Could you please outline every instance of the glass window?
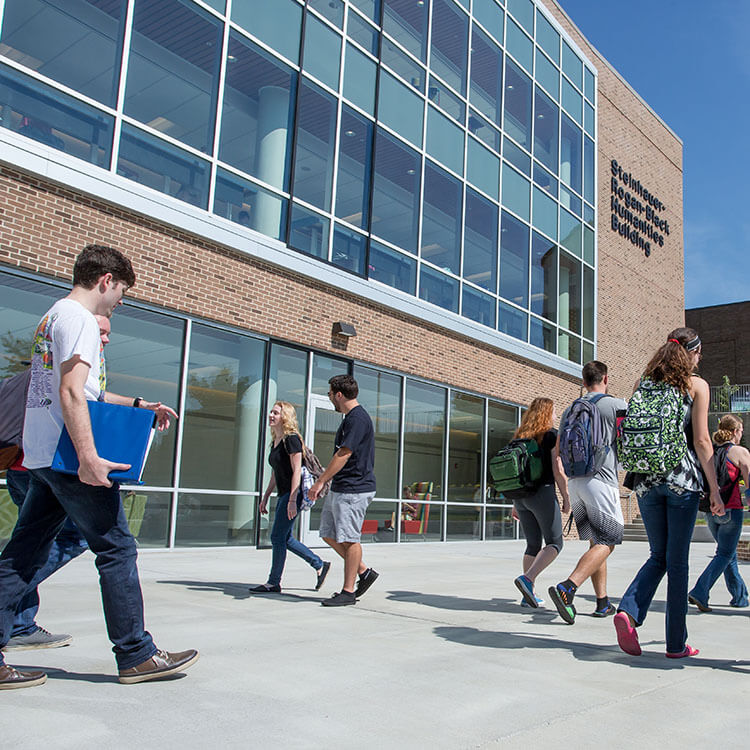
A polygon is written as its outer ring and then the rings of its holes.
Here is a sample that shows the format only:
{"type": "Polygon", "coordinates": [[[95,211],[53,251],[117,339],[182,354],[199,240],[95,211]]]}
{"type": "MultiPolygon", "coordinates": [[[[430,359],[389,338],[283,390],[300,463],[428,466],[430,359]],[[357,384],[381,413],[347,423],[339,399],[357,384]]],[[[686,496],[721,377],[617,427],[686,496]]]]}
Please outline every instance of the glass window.
{"type": "Polygon", "coordinates": [[[502,217],[501,232],[500,267],[499,290],[500,295],[522,307],[526,307],[528,303],[529,269],[529,228],[509,214],[503,210],[502,217]]]}
{"type": "Polygon", "coordinates": [[[157,130],[208,154],[212,153],[216,104],[223,26],[218,19],[194,5],[176,0],[136,0],[133,21],[124,109],[125,113],[157,130]]]}
{"type": "Polygon", "coordinates": [[[466,189],[466,208],[464,244],[463,278],[487,289],[493,293],[497,291],[497,243],[498,207],[469,188],[466,189]]]}
{"type": "Polygon", "coordinates": [[[395,43],[384,37],[380,58],[382,63],[386,65],[403,79],[411,88],[424,93],[426,84],[426,72],[424,67],[407,54],[395,43]]]}
{"type": "Polygon", "coordinates": [[[154,189],[201,208],[207,207],[210,164],[185,151],[123,123],[120,143],[117,173],[154,189]]]}
{"type": "Polygon", "coordinates": [[[499,47],[475,25],[472,33],[471,56],[471,74],[470,97],[471,104],[497,124],[501,124],[502,86],[502,53],[499,47]]]}
{"type": "Polygon", "coordinates": [[[484,426],[484,399],[456,391],[452,391],[450,397],[449,446],[447,500],[453,502],[482,503],[482,453],[484,426]]]}
{"type": "Polygon", "coordinates": [[[537,9],[536,28],[536,38],[537,42],[542,48],[552,59],[555,63],[559,65],[560,59],[560,35],[554,28],[544,15],[537,9]]]}
{"type": "Polygon", "coordinates": [[[274,0],[273,4],[264,0],[243,0],[232,4],[231,17],[233,21],[275,50],[295,63],[299,63],[299,56],[302,9],[300,5],[292,0],[274,0]]]}
{"type": "Polygon", "coordinates": [[[250,545],[254,543],[255,531],[256,498],[248,495],[190,493],[180,493],[178,497],[177,517],[175,537],[176,545],[182,547],[205,546],[250,545]]]}
{"type": "Polygon", "coordinates": [[[532,317],[530,322],[529,343],[539,348],[555,354],[557,351],[556,330],[553,326],[534,317],[532,317]]]}
{"type": "Polygon", "coordinates": [[[381,0],[350,0],[350,5],[351,5],[357,8],[370,19],[376,22],[379,20],[380,16],[381,0]]]}
{"type": "Polygon", "coordinates": [[[288,190],[293,116],[297,74],[242,36],[232,30],[229,41],[219,145],[220,159],[278,189],[288,190]]]}
{"type": "MultiPolygon", "coordinates": [[[[137,539],[138,547],[145,548],[166,547],[168,542],[168,532],[170,520],[171,493],[148,490],[141,488],[127,490],[121,490],[120,494],[126,519],[131,532],[137,539]]],[[[149,454],[149,462],[152,460],[149,454]]]]}
{"type": "Polygon", "coordinates": [[[225,170],[219,169],[217,174],[213,213],[276,239],[285,239],[288,203],[287,199],[281,197],[225,170]]]}
{"type": "Polygon", "coordinates": [[[531,81],[513,62],[506,57],[504,116],[504,131],[527,150],[531,150],[531,112],[532,106],[531,81]]]}
{"type": "Polygon", "coordinates": [[[509,18],[507,22],[506,31],[506,49],[515,59],[519,63],[525,68],[527,72],[532,73],[533,69],[533,59],[534,51],[533,42],[529,38],[513,20],[509,18]]]}
{"type": "Polygon", "coordinates": [[[595,359],[594,348],[594,344],[584,341],[582,343],[582,358],[581,362],[584,364],[591,361],[595,359]]]}
{"type": "Polygon", "coordinates": [[[347,23],[347,33],[350,38],[358,43],[369,52],[374,55],[378,55],[379,43],[379,32],[356,13],[349,13],[347,23]]]}
{"type": "Polygon", "coordinates": [[[417,253],[417,234],[419,207],[420,179],[420,157],[416,152],[397,141],[378,128],[376,139],[373,188],[371,231],[387,241],[412,253],[417,253]]]}
{"type": "MultiPolygon", "coordinates": [[[[183,321],[137,308],[127,304],[120,308],[112,320],[112,331],[109,344],[105,347],[106,369],[106,389],[114,393],[126,395],[140,395],[150,401],[158,401],[178,409],[179,401],[184,325],[183,321]]],[[[166,431],[155,433],[143,478],[145,485],[171,485],[172,481],[177,425],[166,431]]]]}
{"type": "Polygon", "coordinates": [[[422,264],[420,273],[419,298],[453,312],[458,312],[458,281],[422,264]]]}
{"type": "Polygon", "coordinates": [[[343,27],[344,5],[343,0],[308,0],[307,5],[314,9],[324,16],[339,28],[343,27]]]}
{"type": "Polygon", "coordinates": [[[558,157],[558,107],[536,86],[535,95],[534,141],[534,157],[554,173],[557,169],[558,157]]]}
{"type": "Polygon", "coordinates": [[[352,44],[347,44],[346,51],[346,60],[344,71],[343,94],[350,101],[369,114],[374,115],[375,89],[377,70],[376,63],[360,52],[352,44]]]}
{"type": "Polygon", "coordinates": [[[456,5],[449,0],[433,0],[432,7],[431,46],[430,69],[463,96],[466,92],[466,75],[468,52],[468,36],[469,22],[467,14],[458,9],[456,5]]]}
{"type": "Polygon", "coordinates": [[[446,421],[446,389],[408,379],[406,385],[406,397],[403,432],[403,482],[407,487],[416,483],[428,483],[432,501],[439,501],[442,497],[442,483],[444,460],[444,433],[446,421]]]}
{"type": "Polygon", "coordinates": [[[467,179],[475,186],[493,198],[498,199],[499,183],[500,159],[474,139],[469,137],[467,151],[467,179]]]}
{"type": "Polygon", "coordinates": [[[588,102],[584,102],[584,128],[587,134],[593,138],[595,134],[595,113],[593,107],[588,102]]]}
{"type": "Polygon", "coordinates": [[[473,5],[473,17],[484,26],[485,30],[491,34],[496,40],[502,44],[504,27],[504,15],[503,11],[494,0],[474,0],[473,5]]]}
{"type": "Polygon", "coordinates": [[[584,94],[593,104],[595,100],[595,75],[586,67],[584,67],[584,94]]]}
{"type": "Polygon", "coordinates": [[[580,129],[563,113],[561,131],[560,178],[576,192],[581,193],[581,162],[582,134],[580,129]]]}
{"type": "MultiPolygon", "coordinates": [[[[311,392],[320,395],[327,395],[329,388],[329,381],[331,377],[341,374],[349,374],[349,364],[343,360],[321,354],[315,353],[313,357],[313,364],[311,382],[311,392]]],[[[322,456],[333,455],[333,440],[334,434],[331,434],[331,453],[328,454],[324,451],[319,454],[322,456]]],[[[336,424],[340,423],[337,417],[336,424]]],[[[329,410],[328,414],[333,414],[329,410]]]]}
{"type": "Polygon", "coordinates": [[[505,159],[527,175],[531,173],[531,158],[521,149],[510,140],[505,137],[503,144],[503,155],[505,159]]]}
{"type": "Polygon", "coordinates": [[[578,257],[581,257],[582,251],[582,224],[580,220],[561,207],[560,212],[560,242],[565,248],[578,257]]]}
{"type": "Polygon", "coordinates": [[[2,126],[50,147],[67,153],[106,169],[110,166],[113,131],[113,118],[50,87],[4,66],[0,66],[0,114],[2,118],[2,126]]]}
{"type": "Polygon", "coordinates": [[[565,74],[579,89],[583,89],[583,70],[582,61],[564,39],[562,45],[562,69],[565,74]]]}
{"type": "Polygon", "coordinates": [[[582,104],[583,100],[579,92],[563,77],[562,82],[562,103],[565,110],[581,125],[582,120],[582,104]]]}
{"type": "Polygon", "coordinates": [[[207,5],[223,14],[226,8],[226,0],[203,0],[207,5]]]}
{"type": "Polygon", "coordinates": [[[421,258],[447,271],[458,274],[460,265],[460,248],[462,205],[462,191],[460,182],[444,171],[427,162],[425,167],[421,249],[421,258]]]}
{"type": "Polygon", "coordinates": [[[66,8],[64,3],[35,0],[6,0],[0,39],[0,48],[6,57],[91,98],[112,107],[116,104],[122,41],[123,19],[127,3],[122,0],[108,2],[101,0],[82,0],[73,8],[66,8]]]}
{"type": "Polygon", "coordinates": [[[293,204],[290,224],[289,245],[293,248],[322,259],[327,260],[328,256],[329,229],[330,223],[328,219],[299,205],[293,204]]]}
{"type": "Polygon", "coordinates": [[[369,278],[376,280],[407,293],[414,295],[416,291],[416,260],[374,241],[370,241],[369,278]]]}
{"type": "Polygon", "coordinates": [[[557,276],[557,247],[552,241],[533,231],[531,250],[531,296],[530,307],[531,311],[553,322],[556,320],[557,276]]]}
{"type": "Polygon", "coordinates": [[[464,134],[462,129],[458,128],[455,124],[432,106],[428,106],[427,125],[427,153],[461,176],[463,173],[464,134]]]}
{"type": "Polygon", "coordinates": [[[359,275],[364,275],[365,271],[367,243],[367,238],[363,235],[336,224],[334,230],[331,262],[338,266],[359,275]]]}
{"type": "MultiPolygon", "coordinates": [[[[265,344],[253,338],[199,324],[193,324],[188,365],[188,390],[183,427],[182,459],[179,482],[181,487],[249,491],[255,490],[258,455],[263,422],[261,414],[265,344]]],[[[250,512],[243,523],[253,521],[250,512]]]]}
{"type": "Polygon", "coordinates": [[[418,147],[422,142],[424,102],[417,94],[381,68],[380,73],[380,83],[378,97],[378,120],[418,147]]]}
{"type": "Polygon", "coordinates": [[[582,332],[585,337],[593,340],[594,336],[595,314],[594,300],[595,288],[595,278],[593,269],[583,266],[583,325],[582,332]]]}
{"type": "Polygon", "coordinates": [[[371,122],[360,116],[344,105],[342,109],[339,143],[339,155],[337,176],[336,215],[359,228],[367,229],[369,225],[370,179],[372,163],[373,126],[371,122]]]}
{"type": "Polygon", "coordinates": [[[533,37],[534,32],[534,6],[531,0],[507,0],[507,9],[524,29],[533,37]]]}
{"type": "Polygon", "coordinates": [[[594,232],[588,226],[584,226],[584,260],[588,263],[593,266],[595,262],[594,232]]]}
{"type": "Polygon", "coordinates": [[[478,507],[447,506],[446,511],[446,541],[461,541],[480,540],[482,532],[481,527],[481,509],[478,507]]]}
{"type": "MultiPolygon", "coordinates": [[[[504,448],[512,438],[518,423],[518,408],[494,401],[488,399],[487,412],[487,454],[488,460],[504,448]]],[[[489,472],[485,472],[488,490],[487,495],[487,502],[509,502],[495,491],[489,472]]]]}
{"type": "Polygon", "coordinates": [[[580,216],[582,203],[580,198],[563,186],[560,186],[560,201],[561,205],[580,216]]]}
{"type": "Polygon", "coordinates": [[[577,337],[569,334],[563,331],[558,331],[558,355],[578,364],[581,364],[581,340],[577,337]]]}
{"type": "Polygon", "coordinates": [[[305,26],[303,61],[303,69],[331,88],[337,91],[339,84],[340,61],[342,38],[327,26],[308,12],[305,26]]]}
{"type": "Polygon", "coordinates": [[[557,197],[558,193],[558,181],[546,170],[534,162],[533,175],[534,183],[554,197],[557,197]]]}
{"type": "MultiPolygon", "coordinates": [[[[292,404],[295,408],[300,431],[304,435],[306,431],[306,419],[307,365],[308,357],[307,352],[275,343],[271,345],[268,374],[268,387],[267,400],[268,410],[278,400],[283,400],[292,404]]],[[[264,463],[270,476],[270,467],[265,459],[264,463]]]]}
{"type": "Polygon", "coordinates": [[[543,232],[553,239],[557,239],[558,204],[545,193],[534,186],[533,195],[533,226],[537,229],[543,232]]]}
{"type": "Polygon", "coordinates": [[[585,199],[592,203],[594,202],[595,186],[595,154],[594,141],[584,135],[584,189],[583,193],[585,199]]]}
{"type": "Polygon", "coordinates": [[[499,331],[522,341],[527,341],[527,335],[528,315],[522,311],[500,301],[498,307],[498,329],[499,331]]]}
{"type": "MultiPolygon", "coordinates": [[[[361,534],[361,544],[378,543],[396,543],[395,521],[398,510],[398,502],[382,502],[375,500],[369,504],[366,511],[361,534]]],[[[378,485],[378,494],[380,494],[380,485],[378,485]]]]}
{"type": "Polygon", "coordinates": [[[313,84],[303,81],[300,87],[297,115],[297,127],[293,195],[326,211],[330,210],[333,168],[336,118],[336,100],[313,84]]]}
{"type": "Polygon", "coordinates": [[[382,22],[382,29],[416,57],[424,62],[426,57],[427,15],[429,3],[425,2],[420,3],[413,0],[382,0],[383,9],[382,22]]]}
{"type": "Polygon", "coordinates": [[[560,325],[576,333],[581,333],[581,263],[562,251],[560,255],[559,286],[559,302],[558,313],[560,325]]]}
{"type": "Polygon", "coordinates": [[[473,288],[464,284],[462,295],[462,315],[481,324],[491,328],[495,328],[496,314],[496,299],[473,288]]]}
{"type": "Polygon", "coordinates": [[[502,181],[502,202],[503,206],[515,212],[525,220],[529,222],[530,186],[529,181],[523,177],[517,172],[506,164],[503,164],[502,181]]]}
{"type": "Polygon", "coordinates": [[[466,107],[464,101],[447,86],[431,74],[429,78],[428,95],[429,100],[438,106],[455,120],[459,124],[463,126],[465,121],[466,107]]]}
{"type": "Polygon", "coordinates": [[[559,99],[560,79],[559,71],[538,48],[536,51],[536,79],[552,97],[555,101],[559,99]]]}
{"type": "Polygon", "coordinates": [[[594,223],[595,213],[593,208],[587,204],[584,204],[583,211],[584,221],[588,224],[593,227],[594,223]]]}
{"type": "Polygon", "coordinates": [[[468,129],[471,134],[474,135],[491,148],[494,152],[499,153],[500,149],[500,133],[498,129],[490,124],[487,120],[480,116],[476,111],[472,110],[468,118],[468,129]]]}
{"type": "Polygon", "coordinates": [[[492,508],[488,507],[485,511],[485,540],[490,541],[494,540],[515,539],[515,521],[512,516],[512,509],[507,507],[503,508],[492,508]]]}
{"type": "Polygon", "coordinates": [[[377,469],[378,498],[399,498],[398,480],[400,420],[401,416],[401,377],[361,366],[355,366],[352,371],[359,387],[358,401],[366,410],[372,419],[375,435],[375,465],[377,469]]]}

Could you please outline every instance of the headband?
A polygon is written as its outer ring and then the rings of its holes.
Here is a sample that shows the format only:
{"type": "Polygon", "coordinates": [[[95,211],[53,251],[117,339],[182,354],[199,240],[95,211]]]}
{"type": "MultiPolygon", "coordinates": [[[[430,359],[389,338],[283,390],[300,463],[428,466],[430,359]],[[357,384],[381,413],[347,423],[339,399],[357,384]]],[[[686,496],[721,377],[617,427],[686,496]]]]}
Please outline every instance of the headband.
{"type": "Polygon", "coordinates": [[[673,338],[669,338],[668,341],[682,345],[688,352],[692,351],[701,346],[701,340],[697,335],[695,338],[683,344],[677,339],[673,338]]]}

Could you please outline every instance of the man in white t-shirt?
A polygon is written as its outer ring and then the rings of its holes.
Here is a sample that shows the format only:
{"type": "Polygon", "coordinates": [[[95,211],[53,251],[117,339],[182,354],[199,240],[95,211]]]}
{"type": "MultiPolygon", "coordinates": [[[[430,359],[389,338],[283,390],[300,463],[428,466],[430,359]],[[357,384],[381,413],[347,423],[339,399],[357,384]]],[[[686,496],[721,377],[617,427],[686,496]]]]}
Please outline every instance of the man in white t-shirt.
{"type": "MultiPolygon", "coordinates": [[[[156,679],[182,671],[199,659],[197,650],[172,653],[158,650],[144,626],[143,603],[136,562],[136,545],[125,518],[118,485],[107,478],[111,471],[130,467],[106,460],[96,453],[86,401],[100,398],[100,332],[94,314],[110,316],[136,278],[129,260],[116,249],[90,244],[77,257],[73,271],[73,288],[68,296],[54,304],[40,322],[34,335],[31,378],[28,391],[24,427],[24,466],[30,473],[29,487],[13,535],[0,556],[0,651],[9,640],[15,609],[32,577],[47,559],[53,541],[68,516],[76,524],[96,558],[107,630],[117,662],[120,683],[133,683],[156,679]],[[50,468],[63,425],[68,429],[80,463],[78,477],[55,472],[50,468]]],[[[0,689],[30,687],[47,681],[44,671],[23,672],[7,665],[0,654],[0,689]]],[[[153,409],[160,428],[166,428],[174,411],[159,403],[150,403],[105,392],[106,402],[153,409]]]]}

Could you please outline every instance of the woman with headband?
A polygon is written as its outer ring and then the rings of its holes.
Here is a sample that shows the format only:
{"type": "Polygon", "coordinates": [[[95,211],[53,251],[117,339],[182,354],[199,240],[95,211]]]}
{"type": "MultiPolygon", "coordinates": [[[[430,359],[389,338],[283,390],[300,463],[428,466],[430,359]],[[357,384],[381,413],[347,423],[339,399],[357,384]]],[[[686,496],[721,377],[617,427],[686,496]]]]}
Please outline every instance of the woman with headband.
{"type": "Polygon", "coordinates": [[[666,657],[679,658],[698,655],[698,651],[687,644],[686,624],[689,550],[701,492],[709,491],[711,510],[717,515],[724,515],[713,463],[713,448],[708,428],[709,387],[706,381],[694,374],[701,356],[701,342],[696,332],[689,328],[678,328],[670,333],[649,362],[636,388],[669,391],[681,406],[670,419],[678,422],[666,426],[678,434],[684,430],[687,446],[678,463],[665,473],[637,474],[633,480],[640,511],[648,536],[650,555],[624,594],[614,621],[619,647],[628,654],[640,655],[641,651],[636,628],[642,625],[658,586],[665,574],[668,578],[666,612],[666,657]],[[708,486],[704,488],[703,469],[708,486]]]}

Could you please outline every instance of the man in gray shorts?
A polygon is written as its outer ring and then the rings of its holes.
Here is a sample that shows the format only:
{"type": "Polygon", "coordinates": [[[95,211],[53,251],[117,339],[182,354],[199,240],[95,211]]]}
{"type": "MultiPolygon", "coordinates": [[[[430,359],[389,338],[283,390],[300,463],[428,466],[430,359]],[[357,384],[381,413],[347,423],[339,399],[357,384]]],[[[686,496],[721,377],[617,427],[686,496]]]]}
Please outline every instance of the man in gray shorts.
{"type": "MultiPolygon", "coordinates": [[[[602,466],[591,476],[569,477],[568,483],[572,512],[581,540],[589,540],[590,546],[568,579],[549,589],[550,597],[562,618],[569,624],[574,624],[576,611],[572,601],[578,588],[590,577],[598,600],[592,616],[603,617],[613,615],[616,610],[607,597],[607,558],[623,538],[624,522],[619,495],[619,485],[617,473],[616,430],[618,412],[624,413],[628,402],[607,395],[608,381],[607,365],[594,360],[583,367],[583,385],[587,392],[582,398],[588,400],[596,399],[595,405],[602,417],[602,442],[610,447],[602,466]]],[[[560,452],[560,436],[570,408],[561,417],[557,448],[560,452]]]]}
{"type": "Polygon", "coordinates": [[[332,479],[331,490],[326,498],[321,514],[320,535],[328,545],[344,559],[344,585],[342,591],[323,601],[322,606],[351,606],[374,582],[379,574],[362,563],[361,531],[367,508],[375,495],[376,485],[374,470],[374,429],[368,413],[357,401],[359,391],[357,381],[349,375],[337,375],[330,379],[328,396],[337,411],[345,416],[336,434],[334,456],[324,472],[307,493],[313,499],[317,498],[326,482],[332,479]],[[359,573],[359,580],[354,584],[359,573]]]}

